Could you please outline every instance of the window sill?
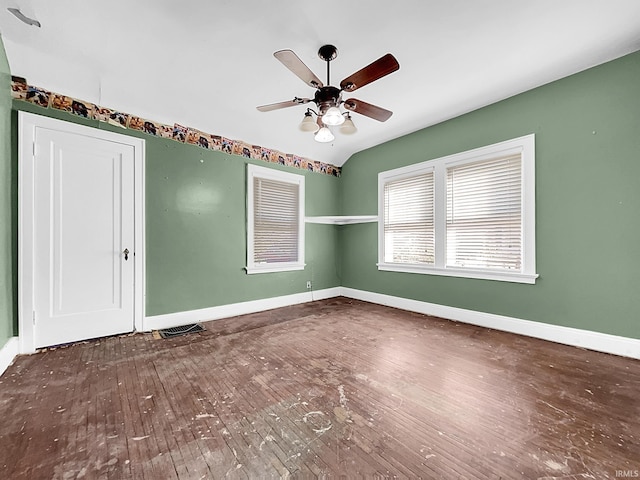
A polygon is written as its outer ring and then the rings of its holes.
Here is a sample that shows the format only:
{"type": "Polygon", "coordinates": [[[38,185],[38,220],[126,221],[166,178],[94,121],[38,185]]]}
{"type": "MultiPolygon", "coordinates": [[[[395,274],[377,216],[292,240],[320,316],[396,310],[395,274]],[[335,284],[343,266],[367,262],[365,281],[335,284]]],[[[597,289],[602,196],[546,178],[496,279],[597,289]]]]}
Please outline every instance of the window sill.
{"type": "Polygon", "coordinates": [[[539,275],[535,274],[501,272],[489,270],[473,269],[439,268],[406,264],[378,263],[378,270],[382,271],[386,271],[432,275],[456,277],[463,278],[480,279],[529,284],[534,284],[539,275]]]}
{"type": "Polygon", "coordinates": [[[285,264],[271,264],[248,266],[245,267],[246,273],[250,275],[252,274],[271,273],[279,272],[296,271],[304,270],[306,264],[290,263],[285,264]]]}
{"type": "Polygon", "coordinates": [[[378,221],[378,215],[353,215],[351,216],[311,216],[305,217],[305,222],[308,223],[322,224],[345,225],[363,223],[370,223],[378,221]]]}

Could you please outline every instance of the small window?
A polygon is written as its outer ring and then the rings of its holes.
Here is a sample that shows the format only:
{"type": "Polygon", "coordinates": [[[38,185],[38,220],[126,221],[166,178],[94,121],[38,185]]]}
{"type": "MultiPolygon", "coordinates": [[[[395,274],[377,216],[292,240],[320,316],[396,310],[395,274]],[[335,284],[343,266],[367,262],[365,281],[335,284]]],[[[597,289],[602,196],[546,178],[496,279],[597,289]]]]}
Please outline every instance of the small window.
{"type": "Polygon", "coordinates": [[[248,234],[247,269],[248,274],[298,270],[304,270],[304,176],[256,166],[249,164],[248,169],[247,195],[248,234]]]}
{"type": "Polygon", "coordinates": [[[379,215],[382,220],[379,226],[379,269],[383,270],[533,283],[538,276],[535,272],[535,251],[534,134],[528,136],[386,172],[379,173],[379,215]]]}

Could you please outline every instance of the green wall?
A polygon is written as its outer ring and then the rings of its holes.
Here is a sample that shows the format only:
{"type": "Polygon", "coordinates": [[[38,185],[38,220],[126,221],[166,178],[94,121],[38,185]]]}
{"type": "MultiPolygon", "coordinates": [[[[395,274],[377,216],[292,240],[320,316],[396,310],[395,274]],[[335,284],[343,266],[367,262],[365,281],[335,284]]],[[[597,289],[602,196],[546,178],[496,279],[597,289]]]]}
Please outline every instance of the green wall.
{"type": "MultiPolygon", "coordinates": [[[[338,212],[338,198],[339,178],[317,173],[251,160],[140,133],[85,119],[60,111],[40,107],[21,101],[14,101],[13,108],[146,139],[145,203],[146,245],[146,316],[185,311],[297,293],[306,292],[306,282],[311,279],[314,290],[340,286],[336,255],[338,235],[334,226],[307,224],[305,233],[306,247],[305,255],[306,267],[304,271],[247,275],[243,268],[246,264],[246,161],[260,165],[305,175],[306,215],[332,215],[338,212]]],[[[17,160],[17,130],[13,129],[14,164],[17,160]]],[[[14,112],[14,126],[17,122],[17,112],[14,112]]]]}
{"type": "MultiPolygon", "coordinates": [[[[198,147],[181,145],[172,140],[147,140],[146,182],[147,288],[147,315],[181,311],[284,295],[306,291],[306,281],[311,279],[314,290],[339,286],[335,256],[337,245],[336,229],[332,226],[307,224],[305,234],[305,261],[307,265],[305,271],[247,275],[243,268],[246,264],[246,163],[244,158],[216,152],[207,152],[198,147]]],[[[305,174],[306,215],[335,214],[338,210],[337,197],[339,178],[285,167],[272,167],[305,174]]],[[[255,161],[256,165],[269,166],[265,162],[255,161]]]]}
{"type": "Polygon", "coordinates": [[[14,246],[13,210],[14,210],[13,198],[15,194],[14,189],[11,155],[11,144],[8,140],[11,136],[11,75],[3,43],[0,36],[0,138],[4,140],[0,145],[0,349],[4,346],[7,340],[14,335],[15,312],[14,307],[14,294],[16,290],[15,282],[14,261],[15,257],[12,253],[14,246]]]}
{"type": "Polygon", "coordinates": [[[341,181],[344,214],[377,214],[377,176],[378,172],[451,154],[532,133],[536,133],[536,248],[538,281],[533,285],[377,271],[377,224],[345,226],[339,233],[343,286],[439,304],[640,339],[640,51],[624,57],[354,155],[344,166],[341,181]]]}

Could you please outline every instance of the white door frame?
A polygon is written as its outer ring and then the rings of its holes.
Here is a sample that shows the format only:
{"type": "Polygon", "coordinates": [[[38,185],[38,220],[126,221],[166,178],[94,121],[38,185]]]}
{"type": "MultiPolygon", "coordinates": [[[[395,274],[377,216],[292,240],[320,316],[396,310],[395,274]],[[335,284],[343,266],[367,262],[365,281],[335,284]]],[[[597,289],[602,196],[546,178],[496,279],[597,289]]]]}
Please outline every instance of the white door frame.
{"type": "Polygon", "coordinates": [[[145,141],[138,138],[80,125],[22,111],[18,111],[18,296],[18,332],[20,353],[35,353],[34,300],[34,220],[35,216],[34,191],[34,156],[35,135],[37,127],[77,134],[133,146],[134,150],[134,253],[134,331],[143,331],[145,290],[144,285],[145,278],[144,243],[145,226],[144,217],[144,203],[145,141]]]}

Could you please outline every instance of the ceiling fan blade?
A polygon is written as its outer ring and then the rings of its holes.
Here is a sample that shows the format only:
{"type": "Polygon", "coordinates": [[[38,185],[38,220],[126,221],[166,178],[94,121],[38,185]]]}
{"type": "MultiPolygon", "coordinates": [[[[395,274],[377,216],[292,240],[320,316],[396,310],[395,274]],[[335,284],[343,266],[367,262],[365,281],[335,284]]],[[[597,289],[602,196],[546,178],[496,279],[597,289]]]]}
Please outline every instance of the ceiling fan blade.
{"type": "Polygon", "coordinates": [[[293,100],[271,104],[256,107],[258,111],[265,112],[290,107],[303,104],[309,103],[312,99],[305,98],[301,98],[295,97],[293,100]]]}
{"type": "Polygon", "coordinates": [[[344,101],[344,106],[347,110],[364,115],[379,121],[383,122],[387,120],[391,117],[393,112],[357,99],[352,98],[344,101]]]}
{"type": "Polygon", "coordinates": [[[308,85],[315,88],[321,88],[323,85],[322,81],[308,68],[292,50],[281,50],[275,52],[274,56],[281,62],[291,71],[308,85]]]}
{"type": "Polygon", "coordinates": [[[341,89],[348,92],[352,92],[399,69],[399,64],[393,55],[388,53],[382,57],[343,80],[340,84],[341,89]]]}

